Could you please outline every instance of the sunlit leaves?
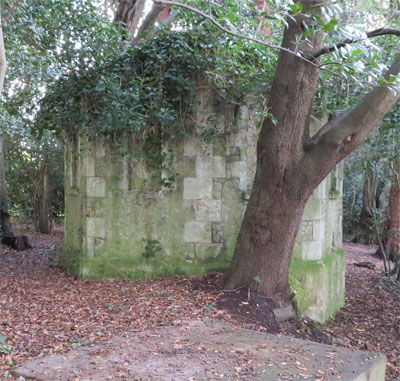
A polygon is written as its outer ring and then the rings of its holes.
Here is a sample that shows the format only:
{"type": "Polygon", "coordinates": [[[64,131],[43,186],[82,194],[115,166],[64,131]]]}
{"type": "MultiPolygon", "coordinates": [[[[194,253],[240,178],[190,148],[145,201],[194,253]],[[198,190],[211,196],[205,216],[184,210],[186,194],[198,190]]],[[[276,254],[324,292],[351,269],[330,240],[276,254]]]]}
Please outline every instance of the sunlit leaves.
{"type": "Polygon", "coordinates": [[[303,8],[303,4],[302,3],[298,1],[299,2],[293,3],[295,4],[290,4],[289,6],[291,9],[294,15],[295,14],[299,13],[301,12],[303,8]]]}

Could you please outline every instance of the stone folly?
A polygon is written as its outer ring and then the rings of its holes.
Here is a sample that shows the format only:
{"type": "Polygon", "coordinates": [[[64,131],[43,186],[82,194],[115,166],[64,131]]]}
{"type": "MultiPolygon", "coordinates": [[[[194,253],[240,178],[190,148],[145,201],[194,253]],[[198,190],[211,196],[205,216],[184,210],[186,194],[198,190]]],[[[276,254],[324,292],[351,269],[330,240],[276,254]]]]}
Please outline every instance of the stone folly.
{"type": "MultiPolygon", "coordinates": [[[[117,148],[113,140],[101,136],[91,140],[83,133],[66,137],[66,224],[64,260],[69,268],[83,278],[92,279],[116,278],[135,279],[155,278],[176,275],[193,275],[224,270],[229,264],[251,189],[256,163],[256,143],[259,131],[257,123],[259,113],[255,102],[250,99],[242,105],[232,104],[217,99],[211,89],[202,89],[192,115],[197,127],[190,136],[153,142],[161,160],[157,169],[141,154],[147,149],[146,137],[137,133],[117,148]],[[198,136],[198,131],[202,131],[202,138],[198,136]]],[[[342,171],[339,166],[315,191],[306,207],[293,255],[290,278],[292,288],[297,291],[299,307],[308,317],[322,322],[334,314],[344,304],[344,255],[341,249],[341,233],[342,171]]],[[[317,128],[319,121],[315,119],[311,128],[317,128]]]]}

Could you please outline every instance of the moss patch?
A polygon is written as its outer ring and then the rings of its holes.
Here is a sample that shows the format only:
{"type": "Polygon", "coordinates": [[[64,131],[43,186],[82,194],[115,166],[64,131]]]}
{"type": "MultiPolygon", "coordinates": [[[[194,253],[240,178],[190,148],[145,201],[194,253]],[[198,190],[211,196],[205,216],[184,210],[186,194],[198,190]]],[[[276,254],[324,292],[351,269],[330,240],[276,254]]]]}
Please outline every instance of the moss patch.
{"type": "Polygon", "coordinates": [[[333,316],[344,304],[344,277],[345,253],[341,248],[332,252],[325,252],[322,261],[304,261],[295,259],[291,262],[289,278],[292,290],[297,292],[296,298],[300,311],[315,320],[322,322],[333,316]]]}

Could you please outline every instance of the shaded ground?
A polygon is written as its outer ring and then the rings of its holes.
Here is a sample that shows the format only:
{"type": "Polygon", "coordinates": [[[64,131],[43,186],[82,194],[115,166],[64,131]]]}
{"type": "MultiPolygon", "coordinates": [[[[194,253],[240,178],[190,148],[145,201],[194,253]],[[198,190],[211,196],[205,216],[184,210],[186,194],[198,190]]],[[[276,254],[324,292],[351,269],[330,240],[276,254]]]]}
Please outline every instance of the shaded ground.
{"type": "MultiPolygon", "coordinates": [[[[62,242],[62,231],[59,227],[52,236],[46,236],[35,233],[28,233],[36,248],[19,253],[0,244],[0,335],[0,378],[5,380],[12,365],[56,353],[64,353],[69,350],[93,343],[104,342],[115,336],[123,336],[133,330],[137,332],[157,327],[177,324],[182,320],[202,319],[206,321],[224,320],[236,326],[275,333],[279,332],[313,340],[325,342],[330,340],[311,323],[306,320],[278,325],[272,315],[272,302],[252,294],[249,300],[247,290],[237,290],[233,292],[223,292],[221,286],[221,275],[200,278],[179,277],[158,281],[135,282],[119,281],[88,282],[77,279],[54,266],[55,250],[62,242]]],[[[347,290],[346,307],[323,330],[337,345],[384,352],[389,358],[387,380],[400,379],[399,364],[400,344],[398,344],[400,311],[399,289],[388,288],[381,284],[380,261],[370,256],[371,248],[352,244],[345,246],[348,253],[347,290]],[[371,269],[353,266],[352,262],[368,261],[376,263],[377,268],[371,269]]]]}
{"type": "Polygon", "coordinates": [[[230,380],[279,381],[309,380],[328,381],[383,380],[385,359],[379,355],[319,344],[286,336],[279,336],[241,329],[226,323],[207,323],[197,320],[170,327],[164,327],[138,332],[131,330],[130,335],[125,337],[114,337],[105,343],[73,350],[66,355],[53,355],[24,364],[13,371],[13,375],[44,381],[65,380],[113,380],[124,377],[129,380],[188,381],[230,380]]]}
{"type": "Polygon", "coordinates": [[[400,380],[400,285],[386,283],[382,274],[383,268],[382,261],[373,257],[372,254],[376,251],[376,247],[361,245],[362,244],[343,243],[347,255],[346,284],[346,303],[344,308],[324,326],[324,331],[331,336],[332,340],[336,345],[351,348],[381,352],[386,354],[388,360],[387,367],[387,380],[400,380]],[[368,262],[373,264],[377,267],[373,269],[353,265],[360,262],[368,262]]]}

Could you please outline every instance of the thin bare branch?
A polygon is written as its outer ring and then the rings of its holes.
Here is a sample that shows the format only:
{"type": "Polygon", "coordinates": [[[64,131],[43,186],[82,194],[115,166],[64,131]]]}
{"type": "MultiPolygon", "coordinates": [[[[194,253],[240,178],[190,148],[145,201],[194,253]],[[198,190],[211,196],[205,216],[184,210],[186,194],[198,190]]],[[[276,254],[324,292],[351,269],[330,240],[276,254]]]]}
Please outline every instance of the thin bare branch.
{"type": "Polygon", "coordinates": [[[17,4],[22,0],[16,0],[10,9],[10,10],[4,19],[4,20],[0,25],[0,27],[1,29],[8,20],[14,11],[16,6],[17,6],[17,4]]]}
{"type": "Polygon", "coordinates": [[[182,3],[173,1],[165,0],[152,0],[156,4],[163,4],[181,7],[201,16],[206,19],[212,23],[217,27],[224,32],[228,34],[236,37],[240,39],[245,39],[256,43],[273,49],[277,49],[288,53],[294,55],[300,59],[307,62],[312,65],[320,69],[321,69],[320,65],[302,56],[297,53],[290,50],[277,45],[271,44],[261,40],[248,36],[238,33],[224,27],[215,19],[211,16],[204,12],[198,9],[182,3]]]}
{"type": "MultiPolygon", "coordinates": [[[[336,44],[329,46],[325,46],[315,51],[311,55],[311,57],[316,58],[320,57],[321,55],[326,54],[341,48],[347,45],[355,43],[363,40],[365,38],[356,38],[354,39],[347,39],[336,44]]],[[[380,28],[366,33],[366,38],[371,38],[386,35],[391,35],[400,36],[400,30],[388,28],[380,28]]]]}

